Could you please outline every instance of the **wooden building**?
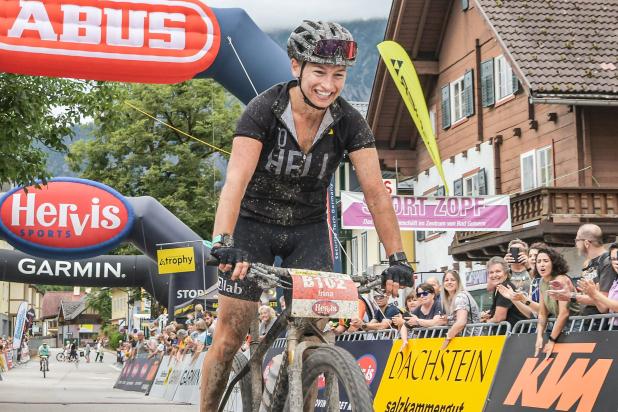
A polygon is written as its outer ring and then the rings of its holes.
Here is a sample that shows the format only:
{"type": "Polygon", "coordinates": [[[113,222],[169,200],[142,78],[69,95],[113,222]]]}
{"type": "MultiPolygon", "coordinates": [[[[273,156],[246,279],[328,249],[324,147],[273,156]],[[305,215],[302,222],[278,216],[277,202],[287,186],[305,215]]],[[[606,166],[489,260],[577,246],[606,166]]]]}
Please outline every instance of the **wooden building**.
{"type": "MultiPolygon", "coordinates": [[[[385,38],[397,41],[407,50],[419,75],[428,106],[451,195],[511,194],[512,232],[417,233],[417,256],[421,270],[438,270],[447,266],[458,266],[457,261],[480,262],[494,255],[504,255],[509,240],[517,236],[529,242],[542,240],[553,246],[572,247],[577,228],[583,222],[596,222],[602,227],[607,241],[613,241],[618,233],[618,185],[613,162],[618,156],[618,71],[618,13],[618,3],[587,0],[572,1],[456,0],[393,0],[385,38]]],[[[382,166],[412,178],[415,195],[442,194],[444,188],[397,90],[384,65],[380,64],[377,71],[367,117],[376,137],[382,166]]]]}

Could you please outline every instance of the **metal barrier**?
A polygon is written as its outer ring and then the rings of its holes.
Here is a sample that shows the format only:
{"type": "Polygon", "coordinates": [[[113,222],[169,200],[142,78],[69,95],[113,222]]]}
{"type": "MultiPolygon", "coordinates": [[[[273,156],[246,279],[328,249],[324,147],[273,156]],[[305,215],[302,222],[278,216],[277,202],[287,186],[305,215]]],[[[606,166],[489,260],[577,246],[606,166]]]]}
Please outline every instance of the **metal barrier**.
{"type": "MultiPolygon", "coordinates": [[[[582,316],[570,316],[563,330],[564,333],[588,332],[597,331],[618,331],[618,326],[613,323],[618,320],[618,313],[608,313],[610,314],[605,314],[582,316]]],[[[517,322],[513,327],[512,334],[532,333],[536,333],[537,329],[538,319],[531,319],[517,322]]],[[[555,322],[556,318],[549,318],[547,323],[549,324],[555,322]]]]}

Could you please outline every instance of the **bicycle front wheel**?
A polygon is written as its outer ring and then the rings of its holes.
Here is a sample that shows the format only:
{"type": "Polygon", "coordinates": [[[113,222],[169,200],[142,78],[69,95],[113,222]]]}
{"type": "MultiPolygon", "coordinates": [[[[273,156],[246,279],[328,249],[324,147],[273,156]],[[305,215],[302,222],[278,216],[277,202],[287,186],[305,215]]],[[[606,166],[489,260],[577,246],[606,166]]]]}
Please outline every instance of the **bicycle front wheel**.
{"type": "MultiPolygon", "coordinates": [[[[251,404],[252,400],[251,395],[251,382],[249,374],[246,374],[235,386],[232,390],[231,394],[223,408],[223,412],[251,412],[252,409],[251,404]]],[[[230,374],[230,380],[240,372],[248,361],[244,354],[239,352],[235,356],[233,360],[231,373],[230,374]]]]}
{"type": "MultiPolygon", "coordinates": [[[[311,399],[311,388],[315,386],[319,377],[328,375],[333,376],[338,384],[340,393],[343,388],[348,395],[348,399],[352,411],[361,412],[373,412],[373,397],[366,383],[365,378],[360,368],[353,357],[348,352],[341,348],[334,346],[323,346],[313,350],[303,363],[303,368],[302,375],[303,379],[302,386],[305,405],[311,401],[316,402],[311,399]]],[[[326,399],[327,404],[331,402],[339,403],[339,399],[326,399]]]]}
{"type": "Polygon", "coordinates": [[[59,362],[63,362],[65,359],[65,357],[63,353],[61,352],[56,355],[56,360],[59,362]]]}

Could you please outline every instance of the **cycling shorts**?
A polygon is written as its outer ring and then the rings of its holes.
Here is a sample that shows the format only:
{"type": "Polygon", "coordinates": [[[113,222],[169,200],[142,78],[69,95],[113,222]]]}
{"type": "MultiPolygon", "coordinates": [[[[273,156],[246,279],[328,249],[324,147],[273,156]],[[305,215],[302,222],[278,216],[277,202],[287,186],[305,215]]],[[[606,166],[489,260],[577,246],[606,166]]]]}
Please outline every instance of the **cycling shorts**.
{"type": "MultiPolygon", "coordinates": [[[[234,233],[234,240],[235,246],[247,252],[249,257],[249,261],[271,265],[275,262],[275,256],[279,256],[282,260],[281,267],[327,271],[332,272],[333,268],[332,254],[330,244],[329,230],[326,221],[293,226],[283,226],[260,222],[247,218],[239,217],[234,233]]],[[[235,281],[230,280],[224,275],[219,277],[219,294],[226,296],[249,301],[258,302],[263,291],[256,282],[246,279],[235,281]]]]}

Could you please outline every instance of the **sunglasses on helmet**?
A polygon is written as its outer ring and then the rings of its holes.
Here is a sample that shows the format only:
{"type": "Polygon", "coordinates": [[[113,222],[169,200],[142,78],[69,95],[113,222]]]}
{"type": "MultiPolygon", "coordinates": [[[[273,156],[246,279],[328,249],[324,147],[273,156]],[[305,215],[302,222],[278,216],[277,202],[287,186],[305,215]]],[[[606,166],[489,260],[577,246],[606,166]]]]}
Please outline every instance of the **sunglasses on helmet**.
{"type": "Polygon", "coordinates": [[[334,57],[340,52],[342,57],[348,60],[355,60],[357,53],[357,44],[355,41],[334,39],[324,39],[322,40],[318,40],[314,49],[314,53],[316,56],[329,58],[330,57],[334,57]]]}

